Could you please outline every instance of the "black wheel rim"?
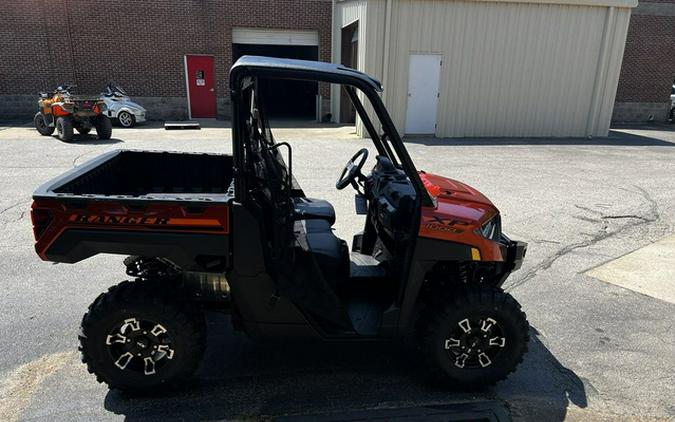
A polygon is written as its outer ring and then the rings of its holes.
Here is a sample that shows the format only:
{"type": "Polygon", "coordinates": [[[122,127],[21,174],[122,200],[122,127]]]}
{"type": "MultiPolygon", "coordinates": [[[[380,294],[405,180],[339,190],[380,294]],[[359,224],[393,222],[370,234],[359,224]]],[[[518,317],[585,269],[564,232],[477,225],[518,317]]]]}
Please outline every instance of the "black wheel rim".
{"type": "Polygon", "coordinates": [[[135,318],[129,318],[114,326],[105,339],[105,343],[115,366],[122,370],[148,376],[155,375],[173,360],[175,356],[172,339],[164,326],[154,321],[135,318]]]}
{"type": "Polygon", "coordinates": [[[45,129],[46,127],[46,123],[43,117],[41,115],[37,120],[37,124],[40,129],[45,129]]]}
{"type": "Polygon", "coordinates": [[[455,326],[451,328],[450,336],[444,340],[443,346],[446,351],[451,362],[456,367],[462,369],[482,369],[492,366],[506,346],[507,342],[504,329],[498,321],[490,317],[467,317],[457,322],[455,326]]]}

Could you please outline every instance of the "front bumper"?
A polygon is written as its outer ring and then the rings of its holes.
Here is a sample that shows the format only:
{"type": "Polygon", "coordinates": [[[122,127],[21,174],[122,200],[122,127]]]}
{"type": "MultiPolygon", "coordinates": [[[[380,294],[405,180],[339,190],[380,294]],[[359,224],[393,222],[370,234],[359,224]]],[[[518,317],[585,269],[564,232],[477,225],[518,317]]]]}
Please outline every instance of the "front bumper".
{"type": "Polygon", "coordinates": [[[520,241],[513,241],[503,234],[502,233],[500,240],[504,262],[506,265],[506,272],[509,273],[518,269],[522,266],[523,261],[527,251],[527,243],[520,241]]]}
{"type": "Polygon", "coordinates": [[[146,112],[144,111],[142,112],[135,112],[133,113],[135,118],[136,123],[141,123],[146,121],[146,112]]]}

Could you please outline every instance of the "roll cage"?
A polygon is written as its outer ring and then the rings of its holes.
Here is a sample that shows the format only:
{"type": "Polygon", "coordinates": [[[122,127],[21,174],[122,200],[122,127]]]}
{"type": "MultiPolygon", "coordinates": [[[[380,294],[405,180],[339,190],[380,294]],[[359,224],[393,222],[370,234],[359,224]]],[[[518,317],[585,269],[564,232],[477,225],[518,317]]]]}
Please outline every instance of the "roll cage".
{"type": "MultiPolygon", "coordinates": [[[[250,128],[246,124],[254,112],[260,115],[256,117],[258,129],[277,150],[282,144],[274,144],[262,110],[254,105],[260,102],[255,87],[259,78],[300,80],[333,83],[341,85],[346,92],[379,154],[388,157],[396,167],[402,169],[409,178],[414,188],[422,206],[433,206],[433,199],[428,193],[378,93],[383,90],[380,82],[361,72],[337,64],[289,59],[282,59],[253,56],[243,56],[233,66],[230,71],[230,83],[232,106],[232,130],[235,184],[235,201],[244,202],[247,191],[247,181],[245,177],[238,177],[246,168],[246,150],[251,147],[245,144],[251,139],[247,132],[250,128]],[[382,135],[378,132],[357,94],[357,90],[361,91],[370,102],[382,128],[382,135]],[[250,97],[251,89],[256,93],[250,97]]],[[[292,166],[288,163],[289,173],[292,166]]]]}

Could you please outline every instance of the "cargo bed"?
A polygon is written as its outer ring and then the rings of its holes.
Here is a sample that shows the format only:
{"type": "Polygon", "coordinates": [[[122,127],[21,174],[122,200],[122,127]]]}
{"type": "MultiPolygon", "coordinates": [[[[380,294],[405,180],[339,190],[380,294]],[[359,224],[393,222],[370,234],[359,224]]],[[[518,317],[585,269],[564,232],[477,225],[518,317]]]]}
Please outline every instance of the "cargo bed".
{"type": "Polygon", "coordinates": [[[232,182],[233,159],[229,155],[150,151],[119,150],[104,154],[69,171],[38,188],[34,194],[34,198],[74,198],[109,199],[113,197],[120,199],[149,200],[207,201],[228,202],[233,197],[232,182]]]}
{"type": "Polygon", "coordinates": [[[150,151],[119,150],[104,154],[73,169],[43,185],[35,191],[31,215],[36,239],[36,250],[43,259],[56,262],[74,263],[100,253],[147,256],[164,256],[185,270],[219,272],[227,266],[229,254],[230,209],[229,202],[234,199],[233,177],[233,159],[229,155],[150,151]]]}

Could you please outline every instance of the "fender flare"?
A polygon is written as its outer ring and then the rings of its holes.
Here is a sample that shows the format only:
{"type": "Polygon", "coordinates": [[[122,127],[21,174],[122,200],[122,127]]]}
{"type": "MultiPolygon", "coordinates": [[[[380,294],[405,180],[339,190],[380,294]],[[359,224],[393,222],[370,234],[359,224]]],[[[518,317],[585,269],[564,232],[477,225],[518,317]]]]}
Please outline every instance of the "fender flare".
{"type": "Polygon", "coordinates": [[[424,282],[426,275],[433,267],[437,262],[446,261],[472,261],[471,250],[472,246],[458,243],[420,237],[417,239],[412,257],[411,263],[405,283],[405,288],[401,293],[401,304],[398,325],[399,330],[405,331],[412,324],[414,324],[414,310],[417,305],[419,293],[424,282]]]}
{"type": "Polygon", "coordinates": [[[110,118],[114,118],[116,119],[120,112],[125,111],[126,111],[132,114],[130,110],[123,106],[122,106],[118,108],[114,108],[114,109],[109,107],[108,110],[110,111],[109,116],[110,118]]]}

